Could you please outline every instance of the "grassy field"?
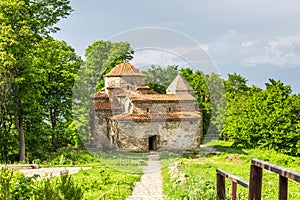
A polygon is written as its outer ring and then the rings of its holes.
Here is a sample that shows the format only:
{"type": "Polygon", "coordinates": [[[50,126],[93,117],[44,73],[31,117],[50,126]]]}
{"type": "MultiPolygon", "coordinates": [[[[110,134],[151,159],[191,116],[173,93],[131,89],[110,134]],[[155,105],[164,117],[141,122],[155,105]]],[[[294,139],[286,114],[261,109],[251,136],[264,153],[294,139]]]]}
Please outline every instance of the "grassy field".
{"type": "Polygon", "coordinates": [[[104,199],[124,199],[128,196],[130,196],[134,186],[134,183],[139,181],[143,171],[142,172],[143,167],[146,163],[147,158],[145,153],[134,153],[124,152],[120,153],[116,152],[94,152],[93,154],[97,161],[89,164],[94,165],[93,169],[79,172],[73,176],[74,180],[81,185],[85,192],[84,194],[84,198],[89,200],[104,199]]]}
{"type": "MultiPolygon", "coordinates": [[[[293,157],[282,154],[276,152],[256,149],[242,149],[232,147],[230,143],[221,141],[213,141],[205,145],[207,146],[211,146],[223,153],[216,155],[210,155],[202,151],[195,156],[185,155],[175,161],[177,164],[177,176],[173,174],[170,174],[170,168],[166,166],[163,169],[163,189],[167,199],[200,199],[207,200],[216,198],[216,169],[219,168],[237,176],[249,182],[250,167],[251,159],[255,158],[270,162],[295,171],[300,171],[300,158],[293,157]]],[[[271,200],[278,199],[278,175],[265,171],[263,172],[263,191],[262,198],[266,200],[271,200]]],[[[289,181],[289,199],[296,200],[300,199],[300,184],[294,181],[289,181]]],[[[240,186],[238,186],[238,199],[247,199],[247,190],[240,186]]],[[[231,182],[226,179],[226,187],[227,199],[230,199],[231,189],[230,191],[231,182]]]]}
{"type": "MultiPolygon", "coordinates": [[[[68,186],[62,191],[67,190],[70,192],[68,188],[72,187],[74,191],[79,189],[83,191],[83,199],[93,200],[98,199],[124,199],[131,194],[135,182],[139,181],[142,174],[142,170],[147,162],[147,153],[111,152],[93,152],[92,155],[87,150],[77,150],[63,149],[51,155],[44,161],[36,160],[40,167],[77,166],[92,166],[92,169],[86,170],[82,170],[78,173],[71,176],[70,180],[63,184],[59,177],[57,177],[37,183],[36,178],[29,178],[16,174],[10,175],[15,178],[7,179],[9,172],[1,171],[0,176],[1,183],[0,191],[9,191],[8,195],[14,194],[25,197],[22,199],[30,199],[31,194],[37,194],[42,192],[49,193],[49,187],[46,185],[51,185],[52,192],[64,185],[68,186]],[[5,189],[5,185],[11,189],[5,189]]],[[[295,171],[300,171],[300,158],[289,156],[272,151],[256,149],[244,149],[232,147],[231,143],[220,141],[213,141],[204,145],[213,147],[221,153],[217,155],[211,155],[206,151],[191,152],[184,154],[179,154],[164,152],[160,152],[162,167],[164,196],[166,200],[189,199],[209,200],[216,198],[216,168],[222,169],[243,179],[249,182],[250,167],[251,159],[255,158],[273,163],[295,171]]],[[[262,199],[267,200],[278,199],[278,175],[264,171],[263,176],[263,192],[262,199]]],[[[300,199],[300,184],[293,181],[289,181],[289,199],[294,200],[300,199]]],[[[247,190],[238,185],[238,199],[247,199],[247,190]]],[[[226,180],[226,188],[227,199],[230,199],[230,181],[226,180]]],[[[15,199],[12,195],[10,199],[15,199]]]]}
{"type": "Polygon", "coordinates": [[[69,167],[73,166],[80,167],[92,166],[92,169],[86,170],[80,170],[80,173],[58,177],[38,179],[38,176],[26,177],[21,173],[17,171],[13,171],[3,168],[0,172],[0,200],[21,199],[70,199],[70,196],[75,195],[76,191],[78,192],[78,196],[71,199],[81,199],[93,200],[100,199],[125,199],[126,197],[131,195],[135,182],[139,181],[143,171],[143,168],[147,161],[147,157],[145,153],[113,152],[93,152],[92,154],[85,150],[63,149],[59,151],[48,155],[47,159],[42,161],[38,160],[34,161],[41,167],[69,167]]]}

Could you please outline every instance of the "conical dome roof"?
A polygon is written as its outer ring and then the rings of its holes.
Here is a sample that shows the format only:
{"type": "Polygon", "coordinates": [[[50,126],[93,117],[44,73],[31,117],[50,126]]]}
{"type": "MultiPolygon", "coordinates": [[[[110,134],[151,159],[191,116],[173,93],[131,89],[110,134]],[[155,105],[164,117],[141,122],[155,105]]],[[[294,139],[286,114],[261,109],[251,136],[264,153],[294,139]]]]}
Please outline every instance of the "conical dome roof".
{"type": "Polygon", "coordinates": [[[167,89],[167,94],[186,93],[193,93],[193,89],[185,79],[179,74],[177,76],[169,86],[167,89]]]}
{"type": "Polygon", "coordinates": [[[125,62],[117,65],[107,74],[103,77],[111,77],[128,76],[147,76],[143,74],[138,70],[138,69],[129,63],[125,62]]]}

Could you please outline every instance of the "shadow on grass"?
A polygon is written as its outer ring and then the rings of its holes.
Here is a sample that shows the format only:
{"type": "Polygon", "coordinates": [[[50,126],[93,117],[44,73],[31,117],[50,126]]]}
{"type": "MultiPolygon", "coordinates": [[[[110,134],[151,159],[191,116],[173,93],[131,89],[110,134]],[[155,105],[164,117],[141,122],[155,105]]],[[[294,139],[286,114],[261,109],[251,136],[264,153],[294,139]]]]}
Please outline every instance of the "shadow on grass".
{"type": "Polygon", "coordinates": [[[240,154],[247,155],[249,154],[244,151],[242,150],[244,149],[234,146],[228,146],[216,145],[212,145],[210,146],[206,146],[209,147],[213,148],[217,151],[226,153],[235,154],[240,154]]]}

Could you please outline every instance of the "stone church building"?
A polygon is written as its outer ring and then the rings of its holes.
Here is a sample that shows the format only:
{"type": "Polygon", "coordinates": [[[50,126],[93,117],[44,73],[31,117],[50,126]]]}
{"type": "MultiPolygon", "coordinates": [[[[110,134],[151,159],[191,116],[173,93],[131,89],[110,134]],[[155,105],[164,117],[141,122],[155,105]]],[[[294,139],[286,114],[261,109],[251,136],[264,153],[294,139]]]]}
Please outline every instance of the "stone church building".
{"type": "Polygon", "coordinates": [[[146,75],[142,74],[138,69],[126,62],[116,65],[110,72],[104,76],[105,82],[105,87],[99,92],[92,94],[91,97],[94,107],[94,120],[92,120],[94,130],[89,133],[90,140],[96,145],[96,148],[106,148],[108,145],[118,149],[129,151],[170,150],[177,150],[196,149],[200,148],[200,139],[202,132],[202,115],[200,110],[196,105],[196,99],[193,95],[193,90],[185,79],[180,75],[177,76],[167,89],[165,94],[160,94],[151,90],[145,84],[146,75]]]}

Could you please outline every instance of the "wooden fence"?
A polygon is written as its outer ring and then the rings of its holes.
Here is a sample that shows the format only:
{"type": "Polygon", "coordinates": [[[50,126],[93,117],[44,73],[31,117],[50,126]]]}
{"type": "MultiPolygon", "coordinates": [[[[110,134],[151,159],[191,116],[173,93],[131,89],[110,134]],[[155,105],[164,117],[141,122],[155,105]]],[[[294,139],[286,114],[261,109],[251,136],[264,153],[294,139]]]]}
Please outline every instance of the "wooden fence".
{"type": "Polygon", "coordinates": [[[249,183],[244,180],[240,179],[240,178],[222,170],[218,169],[216,170],[217,178],[217,200],[225,200],[225,177],[232,181],[232,188],[231,199],[236,200],[237,188],[237,184],[248,189],[248,200],[261,200],[262,185],[262,181],[263,169],[270,171],[279,175],[279,193],[278,200],[287,200],[288,194],[288,178],[297,182],[300,182],[300,173],[292,171],[270,163],[256,159],[252,159],[250,170],[250,181],[249,183]]]}

